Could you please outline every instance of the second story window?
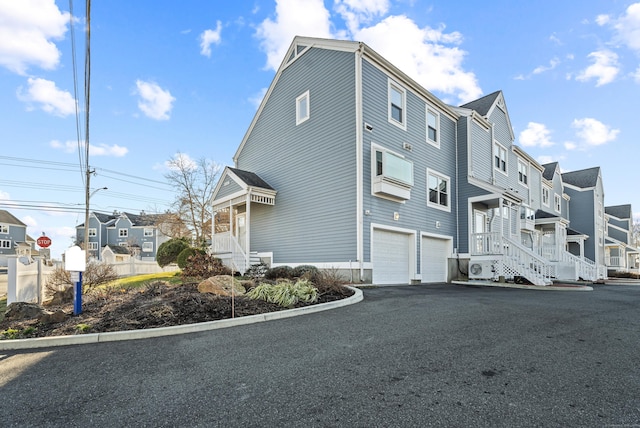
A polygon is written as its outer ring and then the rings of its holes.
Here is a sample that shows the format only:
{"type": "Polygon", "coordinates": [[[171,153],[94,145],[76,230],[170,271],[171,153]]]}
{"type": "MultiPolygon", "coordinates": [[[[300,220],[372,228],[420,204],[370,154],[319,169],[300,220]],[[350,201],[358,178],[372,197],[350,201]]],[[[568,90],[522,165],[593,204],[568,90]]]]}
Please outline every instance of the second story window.
{"type": "Polygon", "coordinates": [[[546,187],[543,187],[542,190],[542,201],[543,205],[548,206],[549,206],[550,202],[550,189],[546,187]]]}
{"type": "Polygon", "coordinates": [[[153,235],[153,229],[151,228],[145,228],[143,233],[144,237],[152,237],[153,235]]]}
{"type": "Polygon", "coordinates": [[[95,228],[89,228],[88,231],[88,236],[91,237],[96,237],[97,235],[97,229],[95,228]]]}
{"type": "Polygon", "coordinates": [[[391,81],[389,81],[389,111],[388,113],[390,122],[406,130],[406,94],[405,90],[391,81]]]}
{"type": "Polygon", "coordinates": [[[385,198],[400,201],[408,200],[410,197],[410,190],[413,184],[413,163],[403,156],[378,146],[372,146],[372,194],[385,198]]]}
{"type": "Polygon", "coordinates": [[[128,237],[128,229],[120,228],[122,229],[119,229],[118,235],[120,238],[127,237],[128,237]]]}
{"type": "Polygon", "coordinates": [[[522,184],[526,186],[528,185],[528,164],[520,160],[518,160],[518,181],[522,184]]]}
{"type": "Polygon", "coordinates": [[[447,211],[450,211],[450,178],[430,170],[427,170],[428,198],[428,205],[440,209],[447,211]]]}
{"type": "Polygon", "coordinates": [[[427,141],[439,148],[440,143],[439,138],[439,114],[431,109],[427,108],[427,141]]]}
{"type": "Polygon", "coordinates": [[[9,226],[6,224],[0,224],[0,233],[4,234],[8,234],[9,232],[9,226]]]}
{"type": "Polygon", "coordinates": [[[496,142],[494,145],[494,168],[506,174],[507,170],[507,151],[505,147],[496,142]]]}
{"type": "Polygon", "coordinates": [[[554,207],[556,212],[560,213],[561,211],[561,199],[560,195],[556,194],[554,196],[554,207]]]}
{"type": "Polygon", "coordinates": [[[309,90],[296,99],[296,126],[304,122],[309,119],[310,115],[309,100],[309,90]]]}

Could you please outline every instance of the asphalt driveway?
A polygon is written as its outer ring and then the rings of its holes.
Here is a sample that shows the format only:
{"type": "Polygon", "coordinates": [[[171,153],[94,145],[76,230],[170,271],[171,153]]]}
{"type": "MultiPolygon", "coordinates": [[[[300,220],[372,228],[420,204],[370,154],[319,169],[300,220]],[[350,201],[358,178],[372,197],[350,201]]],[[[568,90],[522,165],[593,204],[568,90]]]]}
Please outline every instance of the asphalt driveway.
{"type": "Polygon", "coordinates": [[[302,426],[392,427],[399,426],[629,426],[640,422],[640,286],[596,286],[594,292],[559,292],[469,287],[457,285],[423,285],[365,289],[363,303],[305,316],[181,336],[24,351],[7,351],[0,353],[0,408],[3,426],[150,426],[220,426],[265,427],[302,426]]]}

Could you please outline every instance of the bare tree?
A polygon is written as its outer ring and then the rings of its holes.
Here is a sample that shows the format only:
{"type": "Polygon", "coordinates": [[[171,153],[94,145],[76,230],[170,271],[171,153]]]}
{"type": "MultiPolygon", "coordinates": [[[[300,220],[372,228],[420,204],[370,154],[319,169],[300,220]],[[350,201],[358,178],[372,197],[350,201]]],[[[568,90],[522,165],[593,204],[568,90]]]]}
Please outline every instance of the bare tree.
{"type": "Polygon", "coordinates": [[[160,214],[154,214],[154,224],[163,235],[172,238],[184,238],[182,237],[191,238],[191,231],[189,230],[184,222],[177,213],[167,211],[160,214]]]}
{"type": "Polygon", "coordinates": [[[633,220],[631,234],[631,242],[636,248],[640,248],[640,218],[633,220]]]}
{"type": "Polygon", "coordinates": [[[191,232],[197,246],[203,245],[211,235],[211,230],[206,224],[210,224],[211,214],[208,208],[220,173],[221,167],[214,162],[203,158],[194,161],[187,155],[179,152],[168,161],[169,172],[165,176],[170,185],[176,189],[177,193],[176,199],[173,204],[173,210],[181,221],[191,232]]]}

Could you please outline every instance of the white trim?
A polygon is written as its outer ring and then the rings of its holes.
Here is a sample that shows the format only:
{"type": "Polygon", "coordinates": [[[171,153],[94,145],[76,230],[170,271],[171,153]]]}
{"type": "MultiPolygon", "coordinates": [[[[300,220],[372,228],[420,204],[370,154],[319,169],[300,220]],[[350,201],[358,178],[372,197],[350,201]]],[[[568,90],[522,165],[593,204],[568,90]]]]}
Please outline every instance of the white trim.
{"type": "Polygon", "coordinates": [[[554,192],[554,211],[561,214],[562,205],[561,202],[562,199],[561,196],[554,192]]]}
{"type": "Polygon", "coordinates": [[[97,237],[97,228],[93,227],[94,228],[90,227],[86,230],[88,230],[88,237],[97,237]],[[93,235],[92,233],[93,230],[93,235]]]}
{"type": "MultiPolygon", "coordinates": [[[[298,266],[309,265],[315,266],[319,269],[340,269],[355,270],[359,270],[361,263],[355,261],[337,262],[327,262],[317,263],[313,262],[293,263],[272,263],[271,267],[285,266],[289,266],[294,268],[298,266]]],[[[373,265],[369,262],[362,263],[364,269],[372,269],[373,265]]]]}
{"type": "Polygon", "coordinates": [[[141,248],[141,252],[154,252],[154,242],[150,241],[146,241],[148,242],[143,242],[141,248]],[[150,245],[151,247],[151,249],[149,250],[145,250],[145,246],[147,246],[150,245]]]}
{"type": "Polygon", "coordinates": [[[362,125],[363,119],[363,105],[362,101],[363,97],[362,82],[362,50],[358,49],[355,53],[355,92],[356,136],[356,214],[356,244],[357,250],[356,257],[359,262],[360,274],[361,279],[364,273],[364,190],[364,141],[362,125]]]}
{"type": "Polygon", "coordinates": [[[453,250],[454,244],[453,246],[454,241],[453,237],[448,235],[437,234],[429,232],[422,232],[421,230],[420,235],[420,249],[419,253],[420,267],[420,279],[424,280],[423,276],[424,272],[424,267],[422,263],[423,259],[423,252],[424,248],[423,243],[423,238],[431,238],[443,240],[448,241],[448,248],[449,252],[446,256],[445,265],[445,273],[446,277],[445,281],[448,279],[449,275],[447,271],[449,263],[448,264],[448,259],[454,256],[453,250]]]}
{"type": "MultiPolygon", "coordinates": [[[[370,223],[370,252],[369,256],[371,260],[374,253],[374,230],[381,230],[402,233],[410,236],[409,262],[409,279],[419,279],[417,276],[417,238],[418,234],[415,230],[375,223],[370,223]]],[[[373,262],[371,261],[372,271],[372,281],[373,279],[373,262]]]]}
{"type": "Polygon", "coordinates": [[[0,242],[0,249],[12,249],[12,247],[11,243],[12,243],[11,239],[1,239],[0,242]],[[6,243],[7,245],[4,244],[6,243]]]}
{"type": "Polygon", "coordinates": [[[440,136],[441,132],[440,115],[439,111],[429,106],[429,104],[425,104],[426,141],[429,144],[437,148],[440,148],[440,136]],[[429,114],[430,112],[435,115],[436,125],[435,131],[436,133],[436,140],[431,140],[429,137],[429,114]]]}
{"type": "Polygon", "coordinates": [[[308,89],[307,91],[296,98],[296,126],[301,124],[310,119],[310,94],[308,89]],[[301,117],[301,113],[300,109],[301,101],[303,101],[306,106],[306,116],[301,117]]]}
{"type": "Polygon", "coordinates": [[[118,231],[118,238],[128,238],[129,236],[129,229],[127,228],[119,228],[118,231]],[[123,235],[123,231],[125,232],[123,235]]]}
{"type": "Polygon", "coordinates": [[[407,128],[407,92],[405,88],[401,85],[390,78],[388,78],[388,98],[387,102],[388,108],[388,122],[404,130],[408,129],[407,128]],[[394,120],[392,113],[392,89],[394,89],[401,94],[402,98],[401,115],[401,121],[394,120]]]}
{"type": "Polygon", "coordinates": [[[518,183],[524,187],[528,188],[529,187],[530,175],[530,163],[518,157],[517,159],[518,173],[518,183]],[[520,170],[520,166],[522,166],[525,168],[525,172],[523,174],[525,181],[522,181],[520,178],[521,171],[520,170]]]}
{"type": "MultiPolygon", "coordinates": [[[[507,176],[508,176],[509,167],[508,163],[508,150],[501,143],[494,139],[492,149],[492,161],[493,169],[507,176]],[[496,145],[499,146],[500,154],[502,154],[502,150],[504,150],[504,155],[505,157],[504,162],[505,168],[503,171],[501,167],[496,166],[495,162],[496,156],[496,145]]],[[[502,160],[501,156],[499,160],[502,160]]]]}
{"type": "Polygon", "coordinates": [[[426,196],[427,206],[433,208],[443,211],[447,212],[451,212],[452,197],[451,192],[451,181],[450,177],[430,168],[426,168],[426,196]],[[439,203],[435,203],[430,200],[430,190],[431,192],[429,181],[430,175],[442,180],[447,183],[447,205],[445,206],[439,203]]]}
{"type": "Polygon", "coordinates": [[[542,201],[542,205],[548,207],[550,207],[550,199],[552,191],[552,187],[543,184],[541,195],[542,201]],[[545,204],[544,199],[544,193],[546,189],[547,191],[547,201],[545,204]]]}

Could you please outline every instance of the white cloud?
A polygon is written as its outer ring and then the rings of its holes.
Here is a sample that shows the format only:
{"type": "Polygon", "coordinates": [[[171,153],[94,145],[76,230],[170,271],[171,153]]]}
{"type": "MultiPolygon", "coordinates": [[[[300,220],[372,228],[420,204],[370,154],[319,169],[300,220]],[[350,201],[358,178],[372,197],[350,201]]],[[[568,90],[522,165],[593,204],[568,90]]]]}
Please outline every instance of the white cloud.
{"type": "Polygon", "coordinates": [[[551,59],[548,66],[539,66],[534,69],[532,73],[535,74],[540,74],[547,71],[553,70],[560,62],[557,58],[553,58],[552,61],[551,59]]]}
{"type": "Polygon", "coordinates": [[[168,90],[164,90],[160,86],[153,82],[147,82],[137,79],[136,84],[137,89],[136,93],[140,96],[140,100],[138,102],[138,106],[143,113],[148,117],[157,120],[167,120],[170,118],[169,114],[173,106],[175,99],[168,90]]]}
{"type": "Polygon", "coordinates": [[[572,127],[576,129],[576,134],[586,146],[597,146],[605,144],[616,139],[620,131],[616,129],[612,129],[608,126],[597,120],[592,118],[584,118],[580,119],[575,119],[572,123],[572,127]]]}
{"type": "Polygon", "coordinates": [[[27,215],[23,217],[22,216],[21,221],[24,223],[29,227],[35,227],[39,224],[38,223],[32,216],[27,215]]]}
{"type": "Polygon", "coordinates": [[[632,74],[632,76],[635,82],[639,84],[640,84],[640,65],[632,74]]]}
{"type": "Polygon", "coordinates": [[[59,64],[60,52],[52,40],[59,40],[63,38],[69,22],[69,14],[60,12],[54,0],[0,0],[0,64],[13,72],[24,75],[31,64],[48,70],[53,69],[59,64]]]}
{"type": "Polygon", "coordinates": [[[533,122],[529,122],[526,129],[521,132],[519,136],[519,142],[525,147],[538,147],[545,148],[555,145],[550,139],[550,130],[548,130],[544,124],[533,122]]]}
{"type": "Polygon", "coordinates": [[[265,87],[260,90],[261,91],[257,93],[253,96],[249,98],[249,102],[257,109],[260,105],[268,89],[268,88],[265,87]]]}
{"type": "Polygon", "coordinates": [[[598,25],[601,26],[605,25],[611,21],[611,17],[610,16],[605,14],[601,14],[596,17],[596,20],[595,20],[598,25]]]}
{"type": "Polygon", "coordinates": [[[354,34],[354,38],[365,42],[395,65],[430,91],[437,91],[443,94],[456,96],[461,104],[476,99],[483,93],[473,72],[464,71],[462,64],[466,52],[455,46],[461,43],[463,37],[459,32],[445,33],[443,25],[438,28],[425,27],[421,28],[413,21],[405,16],[389,16],[372,27],[361,29],[354,34]]]}
{"type": "Polygon", "coordinates": [[[10,198],[10,194],[7,192],[0,190],[0,200],[9,200],[10,198]]]}
{"type": "Polygon", "coordinates": [[[329,12],[324,6],[323,0],[276,0],[276,15],[275,20],[267,18],[257,27],[257,35],[261,42],[262,47],[267,55],[267,67],[276,70],[279,66],[292,40],[296,35],[325,38],[332,38],[333,36],[330,30],[329,12]]]}
{"type": "Polygon", "coordinates": [[[569,151],[575,150],[579,147],[578,146],[575,142],[568,141],[564,143],[564,145],[565,149],[569,151]]]}
{"type": "Polygon", "coordinates": [[[55,116],[64,117],[75,113],[76,109],[76,101],[69,92],[57,88],[55,82],[40,78],[28,78],[28,84],[29,86],[25,94],[22,87],[18,87],[17,94],[18,99],[28,104],[28,110],[33,110],[35,107],[31,104],[37,104],[42,110],[55,116]]]}
{"type": "Polygon", "coordinates": [[[541,155],[537,157],[537,161],[542,165],[553,162],[555,158],[549,155],[541,155]]]}
{"type": "MultiPolygon", "coordinates": [[[[90,144],[89,151],[90,156],[101,156],[124,157],[128,152],[128,148],[114,144],[110,146],[106,144],[90,144]]],[[[77,141],[67,141],[63,143],[57,140],[53,140],[49,143],[52,148],[64,151],[66,153],[74,153],[81,149],[84,153],[85,147],[84,141],[80,142],[79,146],[77,141]]]]}
{"type": "Polygon", "coordinates": [[[389,0],[335,0],[335,9],[343,18],[350,32],[353,33],[357,32],[361,25],[370,23],[375,18],[379,16],[384,16],[387,12],[389,8],[389,0]]]}
{"type": "Polygon", "coordinates": [[[211,44],[219,45],[221,42],[221,34],[222,26],[221,21],[218,20],[216,24],[216,30],[206,29],[200,36],[201,54],[210,58],[211,54],[211,44]]]}
{"type": "Polygon", "coordinates": [[[601,86],[610,83],[615,79],[619,72],[618,55],[610,50],[605,50],[589,53],[588,57],[592,59],[595,62],[576,76],[576,80],[586,82],[594,78],[597,79],[596,86],[601,86]]]}
{"type": "Polygon", "coordinates": [[[176,171],[181,169],[188,170],[196,170],[198,167],[197,162],[191,158],[188,154],[178,152],[180,153],[175,154],[171,160],[165,161],[164,166],[165,169],[176,171]]]}
{"type": "Polygon", "coordinates": [[[616,32],[616,40],[626,45],[626,46],[640,54],[640,2],[629,5],[624,14],[617,19],[611,21],[616,32]]]}

